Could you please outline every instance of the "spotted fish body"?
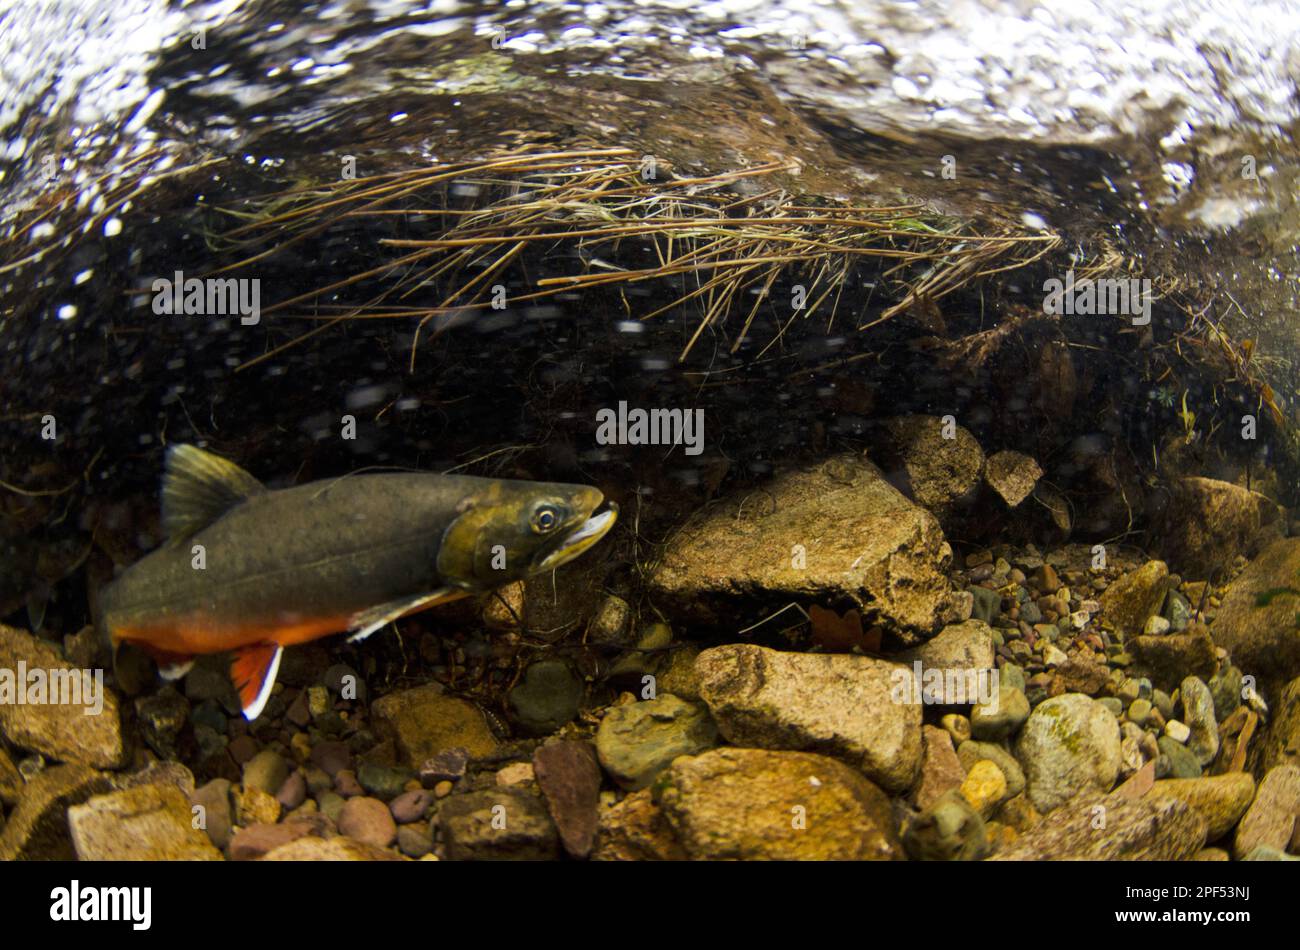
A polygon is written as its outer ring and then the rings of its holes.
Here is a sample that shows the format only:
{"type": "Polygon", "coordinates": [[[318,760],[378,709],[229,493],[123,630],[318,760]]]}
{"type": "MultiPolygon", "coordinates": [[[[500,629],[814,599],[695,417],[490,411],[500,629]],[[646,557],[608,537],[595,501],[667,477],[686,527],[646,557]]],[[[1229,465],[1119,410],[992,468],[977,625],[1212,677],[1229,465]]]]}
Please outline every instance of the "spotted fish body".
{"type": "Polygon", "coordinates": [[[274,681],[282,648],[347,630],[358,639],[402,616],[558,566],[587,550],[613,526],[617,508],[592,516],[604,496],[587,486],[426,474],[353,475],[270,491],[233,464],[191,446],[176,446],[169,454],[163,492],[164,525],[170,540],[124,572],[100,594],[97,623],[116,650],[127,643],[154,657],[165,679],[183,676],[196,655],[234,651],[232,673],[247,719],[259,715],[274,681]]]}

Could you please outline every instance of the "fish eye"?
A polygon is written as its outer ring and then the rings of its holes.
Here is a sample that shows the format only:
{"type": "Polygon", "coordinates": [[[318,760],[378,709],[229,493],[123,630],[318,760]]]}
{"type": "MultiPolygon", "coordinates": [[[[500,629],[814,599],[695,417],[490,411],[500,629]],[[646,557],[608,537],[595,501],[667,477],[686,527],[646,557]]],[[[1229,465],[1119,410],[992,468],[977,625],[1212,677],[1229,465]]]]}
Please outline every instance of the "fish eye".
{"type": "Polygon", "coordinates": [[[543,505],[534,512],[532,518],[532,528],[539,533],[546,533],[554,529],[559,523],[559,514],[553,506],[543,505]]]}

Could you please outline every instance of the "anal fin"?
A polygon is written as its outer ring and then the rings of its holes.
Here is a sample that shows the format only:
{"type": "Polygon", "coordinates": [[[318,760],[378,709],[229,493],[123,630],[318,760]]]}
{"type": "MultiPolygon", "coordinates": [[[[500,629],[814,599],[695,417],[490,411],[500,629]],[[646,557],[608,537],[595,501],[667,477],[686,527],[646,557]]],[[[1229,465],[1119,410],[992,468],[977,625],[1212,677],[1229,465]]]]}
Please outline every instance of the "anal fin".
{"type": "Polygon", "coordinates": [[[379,605],[359,612],[350,618],[348,642],[354,642],[364,639],[390,622],[412,613],[468,596],[468,592],[450,587],[443,587],[432,592],[379,605]]]}
{"type": "Polygon", "coordinates": [[[248,722],[256,719],[264,709],[275,681],[283,650],[279,644],[266,642],[249,645],[236,651],[231,667],[231,679],[238,693],[244,716],[248,722]]]}
{"type": "Polygon", "coordinates": [[[175,681],[185,676],[192,668],[194,664],[193,656],[161,650],[147,643],[137,641],[135,645],[149,656],[156,663],[160,677],[167,681],[175,681]]]}

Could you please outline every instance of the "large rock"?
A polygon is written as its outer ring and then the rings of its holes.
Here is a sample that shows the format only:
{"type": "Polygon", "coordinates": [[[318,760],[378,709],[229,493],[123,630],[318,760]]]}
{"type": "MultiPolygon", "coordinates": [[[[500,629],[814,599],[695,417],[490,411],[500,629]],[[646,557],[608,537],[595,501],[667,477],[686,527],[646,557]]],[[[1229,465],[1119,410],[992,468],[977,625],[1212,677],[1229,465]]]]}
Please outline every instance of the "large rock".
{"type": "Polygon", "coordinates": [[[533,754],[533,769],[538,784],[542,791],[566,852],[574,858],[586,858],[591,852],[598,824],[598,808],[602,778],[595,751],[588,742],[573,740],[554,740],[539,747],[533,754]]]}
{"type": "Polygon", "coordinates": [[[860,609],[865,625],[880,623],[904,645],[923,641],[936,631],[948,609],[952,591],[944,570],[952,554],[934,517],[908,500],[869,462],[848,454],[828,461],[812,469],[790,472],[776,478],[763,492],[747,491],[710,510],[702,519],[683,528],[673,539],[651,579],[652,595],[685,617],[712,623],[734,623],[738,616],[755,616],[755,600],[773,610],[792,602],[850,604],[860,609]]]}
{"type": "Polygon", "coordinates": [[[1148,799],[1167,797],[1183,801],[1197,811],[1207,821],[1207,841],[1215,841],[1233,828],[1245,813],[1255,795],[1255,781],[1249,773],[1233,772],[1215,776],[1192,779],[1166,779],[1157,781],[1146,795],[1148,799]]]}
{"type": "Polygon", "coordinates": [[[1000,849],[991,860],[1190,860],[1201,849],[1206,839],[1206,820],[1183,801],[1171,798],[1152,800],[1090,794],[1079,797],[1053,812],[1016,840],[1000,849]]]}
{"type": "Polygon", "coordinates": [[[1030,800],[1041,813],[1050,812],[1081,792],[1109,792],[1118,775],[1121,757],[1121,737],[1118,722],[1105,706],[1083,694],[1073,693],[1050,698],[1035,708],[1022,729],[1016,745],[1016,756],[1024,767],[1030,800]]]}
{"type": "Polygon", "coordinates": [[[376,731],[381,737],[394,739],[401,757],[408,766],[417,768],[426,760],[449,749],[465,748],[471,756],[487,756],[496,749],[497,744],[480,711],[467,701],[442,694],[440,687],[430,685],[386,695],[371,705],[371,715],[376,731]]]}
{"type": "Polygon", "coordinates": [[[1212,572],[1232,563],[1237,556],[1249,553],[1262,528],[1270,528],[1281,522],[1278,506],[1264,495],[1227,482],[1201,477],[1184,477],[1175,482],[1168,507],[1162,547],[1174,568],[1188,579],[1207,579],[1212,572]]]}
{"type": "Polygon", "coordinates": [[[1186,633],[1136,636],[1128,639],[1124,645],[1132,658],[1129,674],[1149,676],[1156,687],[1171,692],[1189,675],[1207,681],[1215,674],[1218,664],[1215,645],[1205,627],[1200,624],[1193,624],[1186,633]]]}
{"type": "Polygon", "coordinates": [[[0,625],[0,734],[19,747],[37,752],[59,761],[109,769],[125,766],[127,755],[123,737],[117,696],[103,684],[102,671],[97,682],[64,660],[57,648],[22,631],[0,625]],[[16,687],[26,695],[35,681],[30,679],[35,673],[45,685],[47,699],[40,702],[19,704],[6,691],[16,687]],[[28,683],[16,682],[19,670],[27,671],[28,683]]]}
{"type": "Polygon", "coordinates": [[[1126,573],[1107,588],[1100,598],[1101,613],[1102,619],[1126,636],[1135,637],[1141,634],[1148,619],[1160,610],[1167,592],[1168,567],[1164,562],[1152,560],[1133,571],[1126,573]]]}
{"type": "Polygon", "coordinates": [[[653,799],[651,791],[647,789],[632,793],[620,802],[604,810],[599,817],[599,826],[595,846],[591,856],[593,860],[633,861],[638,860],[683,860],[687,855],[677,840],[670,823],[653,799]]]}
{"type": "Polygon", "coordinates": [[[886,420],[882,427],[882,437],[873,448],[873,455],[878,459],[890,478],[903,492],[946,524],[956,516],[977,497],[985,462],[982,449],[971,433],[961,426],[946,426],[941,416],[907,415],[886,420]]]}
{"type": "Polygon", "coordinates": [[[1010,508],[1014,508],[1021,504],[1033,491],[1043,471],[1037,462],[1030,456],[1015,451],[1005,450],[988,457],[984,475],[986,482],[1010,508]]]}
{"type": "Polygon", "coordinates": [[[995,652],[991,627],[979,619],[970,619],[961,623],[945,626],[934,638],[916,647],[900,652],[891,658],[898,662],[910,666],[919,661],[923,672],[933,669],[964,674],[968,671],[994,670],[995,652]]]}
{"type": "Polygon", "coordinates": [[[1272,543],[1233,581],[1214,620],[1212,634],[1217,644],[1230,652],[1235,665],[1257,677],[1263,686],[1267,699],[1272,700],[1282,685],[1300,675],[1300,628],[1297,624],[1297,615],[1300,611],[1300,596],[1276,592],[1261,606],[1260,596],[1284,588],[1300,588],[1300,538],[1287,538],[1272,543]]]}
{"type": "Polygon", "coordinates": [[[499,788],[450,797],[441,806],[438,818],[447,845],[447,856],[453,860],[549,860],[558,856],[558,835],[546,807],[537,796],[518,788],[499,788]]]}
{"type": "Polygon", "coordinates": [[[1283,690],[1274,710],[1274,719],[1269,727],[1263,751],[1263,767],[1266,771],[1277,765],[1288,764],[1300,767],[1300,677],[1291,681],[1283,690]]]}
{"type": "Polygon", "coordinates": [[[46,769],[35,776],[27,783],[0,836],[0,861],[27,860],[72,860],[75,856],[68,830],[67,809],[93,796],[109,790],[112,786],[110,776],[82,765],[64,765],[46,769]]]}
{"type": "Polygon", "coordinates": [[[18,769],[5,749],[0,745],[0,805],[12,806],[16,804],[22,793],[25,781],[18,769]]]}
{"type": "Polygon", "coordinates": [[[1254,800],[1238,825],[1233,845],[1233,854],[1240,860],[1261,845],[1285,851],[1292,839],[1296,823],[1300,815],[1300,768],[1292,765],[1279,765],[1269,770],[1259,785],[1254,800]]]}
{"type": "Polygon", "coordinates": [[[920,765],[922,705],[911,701],[913,672],[904,666],[857,655],[787,653],[748,644],[733,644],[702,651],[696,662],[702,696],[725,738],[734,744],[762,748],[819,752],[845,761],[893,793],[909,789],[920,765]]]}
{"type": "Polygon", "coordinates": [[[716,745],[718,729],[704,707],[669,694],[663,694],[653,699],[610,708],[602,721],[596,736],[596,749],[601,765],[625,788],[632,790],[647,787],[660,771],[668,766],[676,756],[701,752],[716,745]]]}
{"type": "Polygon", "coordinates": [[[722,748],[698,756],[678,758],[655,787],[659,803],[688,856],[694,859],[841,860],[891,860],[901,857],[888,798],[881,790],[853,770],[833,759],[808,753],[722,748]]]}
{"type": "Polygon", "coordinates": [[[149,860],[221,860],[222,856],[203,831],[193,827],[191,807],[187,797],[178,787],[166,785],[143,785],[95,797],[68,810],[68,823],[76,855],[81,860],[124,861],[149,860]]]}

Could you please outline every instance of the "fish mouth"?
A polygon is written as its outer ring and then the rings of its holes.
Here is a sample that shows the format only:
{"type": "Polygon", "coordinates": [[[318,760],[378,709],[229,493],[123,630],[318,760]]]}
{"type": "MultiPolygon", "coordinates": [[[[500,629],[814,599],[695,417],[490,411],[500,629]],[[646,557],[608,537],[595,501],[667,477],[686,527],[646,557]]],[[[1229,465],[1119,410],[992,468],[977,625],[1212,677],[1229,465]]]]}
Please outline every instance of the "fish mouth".
{"type": "Polygon", "coordinates": [[[595,544],[606,534],[616,521],[619,509],[617,504],[611,501],[606,503],[603,510],[594,513],[580,526],[560,541],[559,545],[542,560],[536,569],[540,572],[552,570],[578,557],[595,544]]]}

